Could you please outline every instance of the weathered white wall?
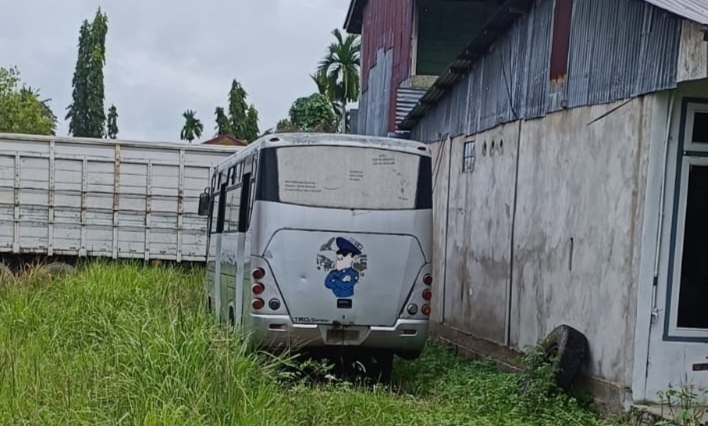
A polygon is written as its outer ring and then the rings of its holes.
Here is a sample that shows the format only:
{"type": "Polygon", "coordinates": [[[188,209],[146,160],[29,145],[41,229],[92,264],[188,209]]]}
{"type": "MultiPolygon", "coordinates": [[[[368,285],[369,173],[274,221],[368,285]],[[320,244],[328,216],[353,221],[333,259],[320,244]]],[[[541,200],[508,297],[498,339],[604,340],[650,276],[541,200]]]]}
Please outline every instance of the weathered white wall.
{"type": "Polygon", "coordinates": [[[703,29],[701,25],[685,19],[682,24],[677,67],[677,81],[681,82],[708,78],[708,43],[704,39],[703,29]]]}
{"type": "Polygon", "coordinates": [[[449,204],[447,209],[447,151],[443,143],[436,144],[436,152],[443,151],[435,171],[435,272],[439,283],[445,270],[445,290],[438,288],[437,301],[446,305],[437,307],[438,317],[446,325],[487,341],[520,349],[535,343],[559,324],[569,324],[588,336],[591,351],[590,374],[621,388],[630,382],[632,365],[640,234],[642,224],[648,149],[651,138],[652,102],[640,97],[631,101],[562,111],[538,120],[511,123],[474,136],[453,141],[450,163],[449,204]],[[476,163],[474,173],[461,173],[464,140],[476,141],[476,163]],[[497,150],[503,139],[503,153],[497,150]],[[443,254],[447,238],[447,259],[443,254]],[[490,154],[492,140],[496,149],[490,154]]]}
{"type": "Polygon", "coordinates": [[[532,344],[559,324],[566,323],[578,329],[588,337],[591,348],[591,374],[622,385],[633,351],[632,343],[636,308],[636,284],[645,177],[651,126],[651,103],[639,97],[597,121],[592,122],[619,105],[618,104],[576,109],[551,115],[542,120],[524,123],[521,143],[518,200],[515,232],[512,323],[512,343],[517,347],[532,344]]]}

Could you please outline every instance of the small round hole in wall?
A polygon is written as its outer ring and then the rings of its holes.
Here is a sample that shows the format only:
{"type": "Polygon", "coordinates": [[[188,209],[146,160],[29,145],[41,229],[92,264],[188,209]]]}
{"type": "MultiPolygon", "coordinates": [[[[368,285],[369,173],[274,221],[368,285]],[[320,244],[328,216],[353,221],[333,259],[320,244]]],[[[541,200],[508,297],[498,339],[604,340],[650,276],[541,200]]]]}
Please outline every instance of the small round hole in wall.
{"type": "Polygon", "coordinates": [[[503,152],[503,140],[500,140],[498,146],[498,150],[501,155],[503,152]]]}
{"type": "Polygon", "coordinates": [[[486,140],[483,144],[482,149],[482,155],[485,156],[486,156],[487,147],[487,143],[486,140]]]}
{"type": "Polygon", "coordinates": [[[489,152],[490,156],[493,156],[495,151],[495,141],[493,140],[491,144],[489,152]]]}

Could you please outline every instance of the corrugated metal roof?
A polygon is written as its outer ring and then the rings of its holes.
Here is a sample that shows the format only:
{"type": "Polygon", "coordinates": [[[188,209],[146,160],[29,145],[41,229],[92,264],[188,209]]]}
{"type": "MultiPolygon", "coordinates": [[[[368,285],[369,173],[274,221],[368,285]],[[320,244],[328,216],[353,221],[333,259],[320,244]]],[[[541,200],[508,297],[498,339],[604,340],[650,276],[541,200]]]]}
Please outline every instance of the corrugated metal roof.
{"type": "MultiPolygon", "coordinates": [[[[486,93],[501,76],[493,73],[500,71],[490,59],[479,59],[487,55],[488,47],[502,38],[518,18],[535,4],[537,9],[549,9],[530,21],[533,25],[528,40],[536,53],[530,57],[531,62],[515,69],[527,72],[529,78],[523,100],[517,98],[514,112],[528,118],[536,118],[561,107],[600,103],[661,89],[675,85],[676,68],[672,61],[667,62],[663,55],[677,56],[679,34],[676,30],[676,21],[682,17],[708,26],[708,0],[649,0],[620,2],[613,0],[575,1],[573,25],[585,30],[574,30],[574,39],[571,43],[577,45],[570,53],[569,71],[574,77],[572,82],[564,81],[561,86],[549,88],[546,79],[550,50],[551,8],[553,2],[537,2],[533,0],[506,0],[504,4],[488,22],[485,28],[439,77],[397,127],[401,130],[411,130],[459,83],[474,66],[484,68],[482,87],[477,87],[479,77],[473,76],[474,85],[470,89],[470,95],[495,98],[499,93],[486,93]],[[649,9],[657,7],[676,19],[654,19],[649,9]],[[628,73],[625,77],[613,72],[618,67],[623,70],[636,69],[638,73],[628,73]],[[626,40],[631,37],[633,51],[629,51],[617,40],[626,40]],[[588,57],[594,57],[595,65],[588,62],[588,57]],[[595,37],[591,43],[586,40],[595,37]]],[[[472,117],[472,129],[476,120],[479,127],[485,128],[488,123],[509,116],[509,111],[503,110],[497,118],[492,111],[477,111],[488,115],[472,117]]],[[[513,61],[517,54],[513,53],[504,60],[513,61]]],[[[524,80],[517,77],[517,85],[524,80]]]]}
{"type": "Polygon", "coordinates": [[[549,78],[551,51],[551,22],[554,0],[541,0],[524,16],[519,19],[469,67],[469,71],[454,85],[428,92],[403,122],[409,121],[412,138],[424,142],[436,141],[444,134],[451,136],[471,135],[517,119],[534,119],[562,109],[618,101],[643,94],[676,87],[679,41],[684,18],[645,2],[633,0],[574,0],[575,7],[572,18],[568,72],[563,80],[551,82],[549,78]],[[421,115],[411,120],[417,109],[421,115]]]}
{"type": "Polygon", "coordinates": [[[426,93],[426,89],[421,89],[404,87],[400,87],[397,91],[396,114],[396,125],[398,125],[417,104],[418,100],[426,93]]]}
{"type": "Polygon", "coordinates": [[[699,23],[704,25],[708,25],[708,0],[643,0],[645,1],[682,17],[699,23]]]}

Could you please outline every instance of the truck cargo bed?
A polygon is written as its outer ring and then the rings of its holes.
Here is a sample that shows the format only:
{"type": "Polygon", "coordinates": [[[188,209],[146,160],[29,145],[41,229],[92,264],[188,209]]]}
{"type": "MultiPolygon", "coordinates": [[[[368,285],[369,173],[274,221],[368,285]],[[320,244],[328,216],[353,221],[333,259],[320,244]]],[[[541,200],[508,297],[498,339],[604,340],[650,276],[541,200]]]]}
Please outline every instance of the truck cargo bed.
{"type": "Polygon", "coordinates": [[[238,147],[191,145],[176,143],[131,142],[112,140],[0,134],[0,253],[74,256],[170,260],[202,262],[206,260],[206,219],[197,215],[199,194],[208,186],[212,166],[237,151],[238,147]]]}

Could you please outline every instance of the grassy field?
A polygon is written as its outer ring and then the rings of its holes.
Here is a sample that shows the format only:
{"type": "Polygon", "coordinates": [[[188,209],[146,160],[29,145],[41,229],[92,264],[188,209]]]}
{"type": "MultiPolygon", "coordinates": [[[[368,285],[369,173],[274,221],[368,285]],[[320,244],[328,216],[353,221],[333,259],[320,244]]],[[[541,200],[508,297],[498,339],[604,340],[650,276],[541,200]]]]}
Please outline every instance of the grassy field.
{"type": "Polygon", "coordinates": [[[77,276],[50,279],[34,271],[15,282],[0,284],[0,425],[116,425],[497,425],[600,425],[600,420],[572,399],[535,393],[523,398],[518,395],[518,377],[497,371],[487,362],[467,362],[438,347],[430,346],[422,358],[414,362],[396,361],[393,387],[317,384],[293,378],[278,359],[247,351],[233,333],[215,326],[203,312],[202,277],[198,272],[188,273],[169,268],[97,263],[84,267],[77,276]]]}

